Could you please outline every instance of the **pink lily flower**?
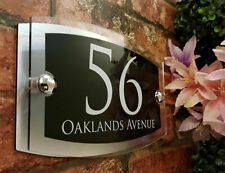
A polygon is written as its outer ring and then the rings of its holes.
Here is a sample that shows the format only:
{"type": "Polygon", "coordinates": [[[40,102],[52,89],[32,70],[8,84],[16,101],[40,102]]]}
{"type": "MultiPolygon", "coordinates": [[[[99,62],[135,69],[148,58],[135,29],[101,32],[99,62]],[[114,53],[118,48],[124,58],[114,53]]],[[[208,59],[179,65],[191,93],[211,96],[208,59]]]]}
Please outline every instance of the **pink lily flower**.
{"type": "MultiPolygon", "coordinates": [[[[194,35],[185,45],[182,51],[179,47],[178,47],[174,45],[170,39],[169,39],[168,43],[169,49],[171,56],[188,67],[190,64],[194,55],[194,51],[196,47],[196,38],[194,35]]],[[[171,61],[171,57],[167,57],[165,59],[166,61],[164,62],[168,63],[166,62],[170,63],[167,61],[171,61]]],[[[169,63],[168,65],[170,66],[169,63]]]]}
{"type": "Polygon", "coordinates": [[[193,62],[194,56],[194,52],[196,45],[196,38],[194,35],[185,45],[183,51],[179,48],[177,46],[173,45],[171,40],[168,41],[169,50],[170,50],[171,57],[166,57],[165,60],[165,64],[170,67],[172,73],[175,78],[172,82],[165,87],[168,90],[178,90],[176,89],[182,90],[178,96],[176,100],[175,106],[176,110],[178,110],[180,106],[184,105],[190,97],[191,96],[193,96],[196,92],[196,84],[197,84],[194,79],[194,73],[198,71],[196,65],[194,60],[193,62]]]}
{"type": "Polygon", "coordinates": [[[197,84],[194,79],[194,71],[196,70],[192,65],[192,69],[190,69],[176,59],[173,58],[171,62],[173,67],[175,71],[179,76],[165,87],[165,89],[170,90],[181,90],[181,91],[176,100],[175,107],[176,108],[178,108],[186,103],[190,98],[192,96],[196,93],[197,85],[197,84]]]}
{"type": "Polygon", "coordinates": [[[202,102],[205,100],[215,100],[217,97],[211,89],[206,87],[202,85],[202,81],[204,81],[204,77],[208,74],[205,72],[210,72],[216,69],[218,69],[222,68],[221,62],[217,61],[215,62],[209,66],[207,66],[203,67],[199,72],[196,66],[194,58],[193,57],[189,67],[186,66],[174,58],[172,58],[171,63],[175,71],[179,76],[165,87],[165,89],[170,90],[181,90],[181,91],[177,97],[175,104],[175,108],[179,110],[179,107],[183,106],[187,108],[190,108],[197,104],[197,103],[202,102]],[[205,75],[199,75],[195,75],[201,73],[205,75]]]}
{"type": "MultiPolygon", "coordinates": [[[[185,65],[187,67],[189,67],[191,63],[191,60],[192,62],[194,58],[195,59],[194,51],[196,46],[196,38],[194,35],[185,45],[182,51],[179,47],[178,47],[174,45],[170,39],[168,41],[168,45],[171,56],[169,57],[165,57],[165,64],[170,67],[170,70],[172,74],[172,78],[173,80],[179,78],[179,75],[176,73],[175,72],[176,70],[174,66],[174,60],[176,60],[181,63],[185,65]]],[[[178,68],[177,70],[179,70],[178,68]]]]}
{"type": "Polygon", "coordinates": [[[200,126],[203,121],[203,108],[199,107],[194,107],[197,103],[201,102],[204,108],[209,102],[210,102],[218,99],[217,95],[212,91],[212,88],[217,88],[215,87],[219,84],[212,81],[210,81],[206,79],[207,74],[217,69],[222,69],[222,65],[219,61],[215,61],[214,63],[209,66],[207,65],[204,67],[198,72],[196,72],[195,76],[195,80],[198,84],[198,86],[196,86],[197,93],[194,95],[188,100],[184,106],[186,107],[191,116],[187,117],[181,124],[178,131],[182,132],[191,130],[200,126]]]}

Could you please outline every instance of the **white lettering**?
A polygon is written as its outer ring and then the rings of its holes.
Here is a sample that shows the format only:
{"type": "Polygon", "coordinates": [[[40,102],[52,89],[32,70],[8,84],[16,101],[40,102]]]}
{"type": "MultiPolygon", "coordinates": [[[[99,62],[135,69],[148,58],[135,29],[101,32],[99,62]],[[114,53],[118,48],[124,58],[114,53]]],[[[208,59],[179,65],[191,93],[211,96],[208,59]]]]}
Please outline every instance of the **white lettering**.
{"type": "Polygon", "coordinates": [[[62,132],[66,135],[70,135],[74,130],[74,123],[70,120],[65,120],[62,125],[62,132]],[[66,132],[65,127],[67,123],[69,127],[70,125],[70,129],[69,132],[66,132]]]}

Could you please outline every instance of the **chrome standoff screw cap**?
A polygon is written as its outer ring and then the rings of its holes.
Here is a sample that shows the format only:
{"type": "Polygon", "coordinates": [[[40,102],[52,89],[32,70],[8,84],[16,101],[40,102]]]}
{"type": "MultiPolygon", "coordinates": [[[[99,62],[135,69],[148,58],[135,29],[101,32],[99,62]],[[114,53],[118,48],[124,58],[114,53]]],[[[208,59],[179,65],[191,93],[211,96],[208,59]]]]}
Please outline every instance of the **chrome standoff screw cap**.
{"type": "Polygon", "coordinates": [[[57,87],[57,84],[55,80],[53,75],[51,73],[48,73],[44,74],[40,75],[40,76],[37,81],[37,84],[39,91],[43,93],[47,96],[51,96],[54,92],[57,87]]]}
{"type": "Polygon", "coordinates": [[[161,94],[161,92],[157,90],[156,92],[155,90],[155,99],[158,104],[161,104],[164,100],[164,96],[162,92],[161,94]]]}

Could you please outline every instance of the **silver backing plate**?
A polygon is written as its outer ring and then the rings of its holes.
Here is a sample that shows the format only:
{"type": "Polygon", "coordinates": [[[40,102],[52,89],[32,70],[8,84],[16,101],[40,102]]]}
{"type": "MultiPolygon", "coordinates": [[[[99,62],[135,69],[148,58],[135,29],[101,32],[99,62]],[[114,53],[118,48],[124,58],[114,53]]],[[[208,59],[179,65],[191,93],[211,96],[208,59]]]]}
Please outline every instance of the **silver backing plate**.
{"type": "Polygon", "coordinates": [[[31,98],[29,99],[28,81],[29,77],[29,70],[31,70],[31,77],[39,76],[45,72],[45,33],[61,33],[84,36],[98,39],[110,42],[124,47],[124,40],[120,35],[105,29],[101,29],[97,28],[95,32],[87,31],[83,29],[75,28],[53,24],[32,23],[32,31],[31,54],[29,54],[30,44],[30,24],[19,24],[18,29],[18,41],[17,64],[17,82],[16,115],[16,150],[31,153],[48,156],[67,157],[87,157],[112,155],[119,154],[132,150],[141,146],[142,147],[154,142],[163,136],[165,132],[160,132],[159,135],[154,135],[150,134],[146,136],[124,142],[120,142],[105,144],[97,144],[77,143],[52,139],[44,137],[44,121],[45,99],[43,95],[31,95],[31,98]],[[31,55],[31,62],[29,62],[29,55],[31,55]]]}

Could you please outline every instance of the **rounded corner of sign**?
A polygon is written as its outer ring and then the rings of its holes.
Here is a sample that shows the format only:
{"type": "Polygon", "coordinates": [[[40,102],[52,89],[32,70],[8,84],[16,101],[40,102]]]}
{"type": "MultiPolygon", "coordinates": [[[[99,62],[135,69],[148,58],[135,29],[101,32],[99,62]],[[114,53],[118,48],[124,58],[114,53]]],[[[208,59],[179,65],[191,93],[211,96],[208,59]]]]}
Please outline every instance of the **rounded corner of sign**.
{"type": "Polygon", "coordinates": [[[15,151],[20,152],[26,153],[30,153],[30,151],[29,151],[27,146],[17,142],[16,140],[15,151]]]}

